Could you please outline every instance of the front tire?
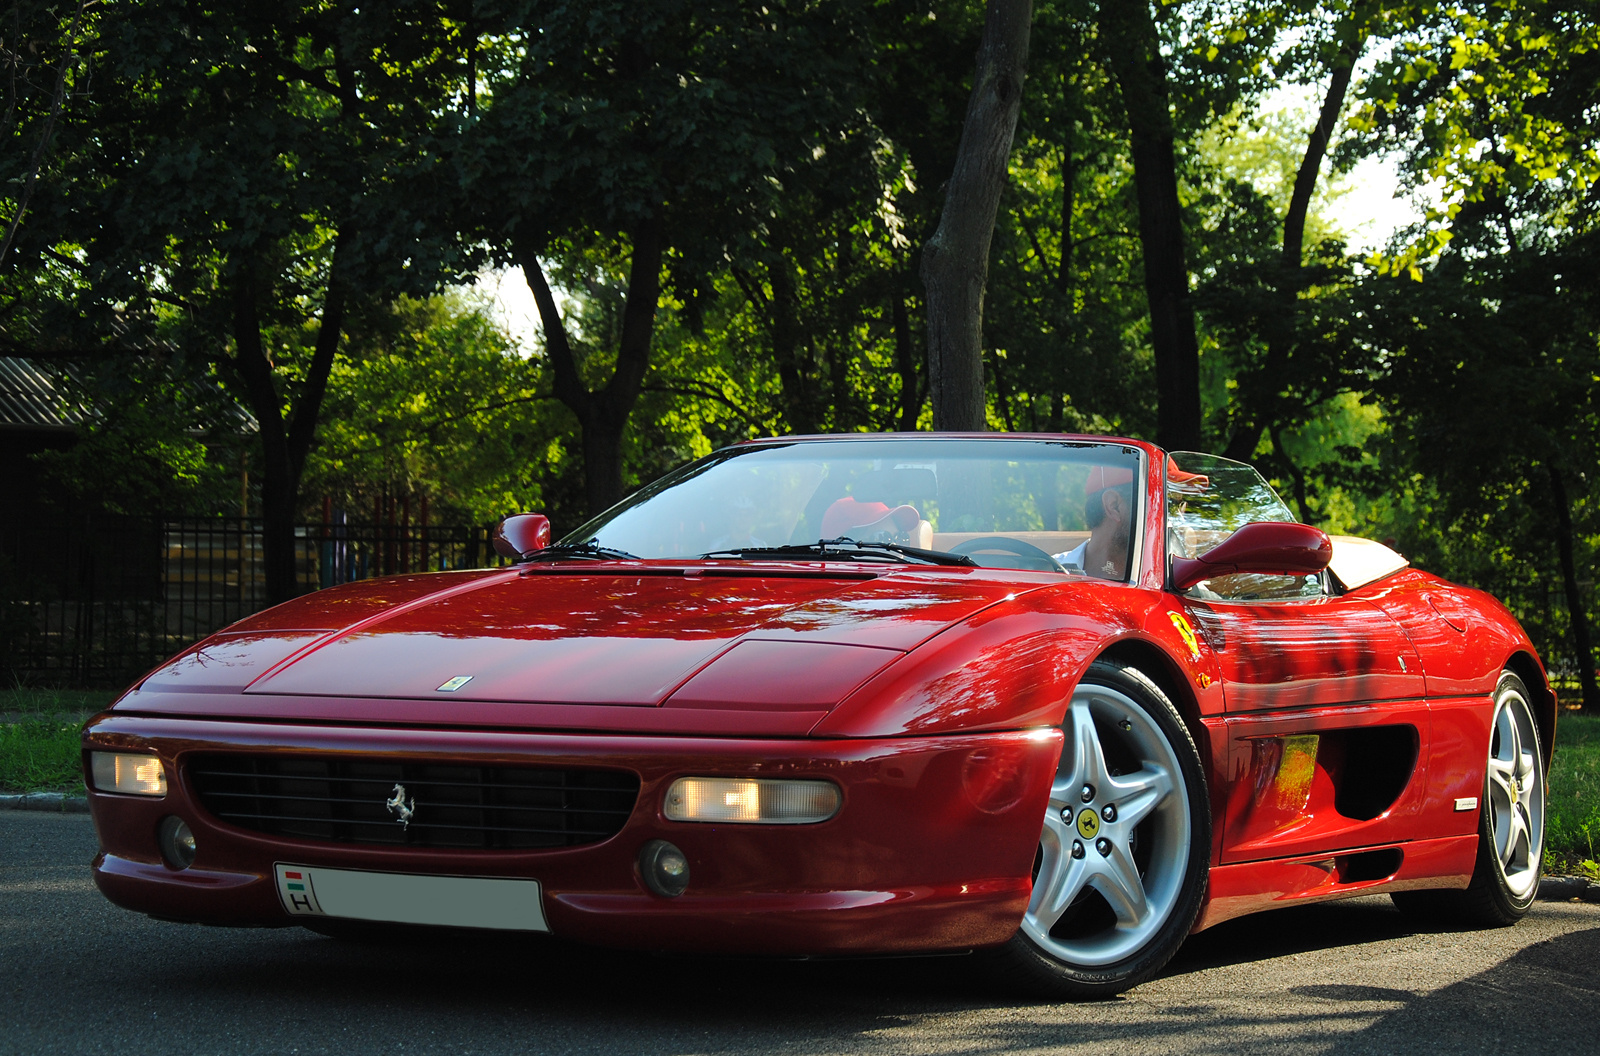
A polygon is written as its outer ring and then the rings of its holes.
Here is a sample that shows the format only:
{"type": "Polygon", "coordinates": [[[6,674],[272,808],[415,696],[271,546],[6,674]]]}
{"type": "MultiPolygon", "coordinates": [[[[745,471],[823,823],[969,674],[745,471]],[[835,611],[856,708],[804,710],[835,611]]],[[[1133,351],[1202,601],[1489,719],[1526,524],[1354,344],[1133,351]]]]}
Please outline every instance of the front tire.
{"type": "Polygon", "coordinates": [[[1209,867],[1211,828],[1206,783],[1198,749],[1176,708],[1155,683],[1134,667],[1100,660],[1093,664],[1073,694],[1063,726],[1065,737],[1037,854],[1032,899],[1017,935],[991,955],[995,970],[1011,984],[1054,998],[1091,999],[1116,995],[1153,976],[1171,959],[1192,927],[1204,897],[1209,867]]]}
{"type": "Polygon", "coordinates": [[[1515,923],[1527,913],[1537,892],[1542,864],[1545,814],[1545,782],[1542,747],[1527,688],[1517,675],[1504,671],[1496,688],[1484,788],[1480,804],[1479,843],[1474,873],[1466,890],[1399,892],[1391,896],[1397,907],[1411,915],[1437,922],[1480,927],[1504,927],[1515,923]]]}

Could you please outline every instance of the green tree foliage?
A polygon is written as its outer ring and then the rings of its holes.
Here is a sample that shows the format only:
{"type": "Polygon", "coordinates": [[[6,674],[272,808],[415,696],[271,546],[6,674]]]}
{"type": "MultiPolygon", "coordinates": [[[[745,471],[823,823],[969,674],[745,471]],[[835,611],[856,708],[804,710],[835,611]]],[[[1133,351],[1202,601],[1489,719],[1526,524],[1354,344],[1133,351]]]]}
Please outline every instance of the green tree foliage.
{"type": "Polygon", "coordinates": [[[83,74],[80,50],[96,18],[86,0],[69,4],[13,1],[0,16],[0,60],[5,72],[3,113],[0,117],[0,135],[12,148],[0,162],[0,178],[6,188],[7,214],[0,229],[0,266],[4,264],[51,158],[57,130],[70,97],[88,84],[83,74]]]}
{"type": "Polygon", "coordinates": [[[486,75],[482,113],[465,123],[452,149],[462,197],[469,206],[472,235],[521,268],[539,303],[554,392],[581,423],[586,494],[593,513],[622,497],[621,442],[649,366],[662,290],[691,305],[707,295],[713,269],[744,258],[788,183],[804,182],[802,171],[852,131],[857,108],[852,99],[864,58],[848,4],[813,2],[742,3],[620,0],[596,5],[531,0],[511,5],[486,29],[496,64],[486,75]],[[615,343],[600,357],[580,359],[545,273],[589,252],[627,256],[627,294],[615,343]]]}
{"type": "MultiPolygon", "coordinates": [[[[275,526],[316,511],[324,495],[355,513],[385,495],[428,499],[436,519],[484,520],[518,508],[544,508],[563,529],[683,459],[755,434],[930,426],[922,249],[942,222],[984,23],[983,5],[944,0],[631,1],[383,0],[373,5],[15,1],[0,16],[6,70],[0,218],[12,242],[0,264],[0,342],[9,354],[65,357],[84,398],[106,409],[79,450],[54,459],[56,478],[115,504],[205,505],[236,464],[197,409],[223,392],[248,406],[261,426],[250,457],[275,526]],[[473,303],[447,291],[485,265],[513,269],[539,298],[544,333],[532,348],[514,348],[473,303]]],[[[1565,671],[1590,672],[1597,497],[1595,224],[1600,23],[1592,4],[1537,1],[1034,0],[1028,66],[984,290],[983,384],[989,428],[1110,431],[1168,438],[1257,461],[1311,522],[1395,541],[1424,566],[1502,592],[1565,671]],[[1356,258],[1324,214],[1330,180],[1375,154],[1397,159],[1403,184],[1430,202],[1428,217],[1379,253],[1356,258]],[[1283,109],[1285,85],[1309,101],[1283,109]]]]}
{"type": "MultiPolygon", "coordinates": [[[[49,263],[72,270],[78,281],[68,314],[93,332],[96,352],[142,354],[157,340],[171,340],[186,356],[224,368],[258,421],[268,594],[279,599],[294,593],[292,528],[301,477],[347,314],[398,290],[437,283],[445,249],[417,240],[413,200],[396,177],[413,157],[410,142],[452,100],[460,77],[450,21],[426,6],[215,3],[156,2],[96,8],[94,35],[83,47],[96,90],[73,96],[64,128],[57,134],[63,160],[33,196],[33,217],[14,247],[19,272],[49,263]]],[[[13,332],[18,343],[47,350],[73,330],[33,327],[33,333],[13,332]]]]}
{"type": "Polygon", "coordinates": [[[372,510],[403,497],[419,514],[426,499],[433,520],[449,523],[481,523],[506,513],[547,506],[553,481],[570,472],[562,448],[562,421],[539,411],[550,398],[535,364],[517,355],[480,309],[456,295],[422,300],[401,297],[352,335],[330,374],[319,443],[309,460],[303,488],[308,499],[324,495],[356,521],[370,519],[372,510]]]}
{"type": "Polygon", "coordinates": [[[1155,434],[1153,357],[1148,343],[1138,257],[1138,222],[1130,159],[1110,73],[1089,52],[1096,30],[1085,5],[1041,6],[1033,40],[1030,77],[1012,162],[1010,196],[998,230],[985,327],[996,417],[1005,429],[1052,431],[1102,431],[1155,434]]]}
{"type": "Polygon", "coordinates": [[[81,422],[76,444],[37,455],[46,482],[60,505],[133,515],[204,515],[230,506],[236,490],[232,471],[251,432],[251,422],[217,384],[191,374],[173,355],[156,352],[70,371],[54,371],[56,389],[68,406],[78,410],[81,422]]]}
{"type": "Polygon", "coordinates": [[[1596,263],[1595,187],[1600,141],[1593,106],[1600,70],[1600,25],[1591,6],[1512,1],[1423,9],[1394,51],[1367,82],[1357,118],[1367,148],[1399,151],[1408,183],[1436,187],[1439,198],[1423,222],[1395,244],[1366,285],[1360,316],[1375,366],[1373,390],[1391,413],[1403,467],[1427,479],[1440,493],[1430,528],[1452,545],[1453,562],[1509,596],[1580,684],[1585,708],[1599,709],[1592,636],[1595,471],[1600,435],[1595,409],[1600,393],[1600,313],[1592,280],[1596,263]]]}

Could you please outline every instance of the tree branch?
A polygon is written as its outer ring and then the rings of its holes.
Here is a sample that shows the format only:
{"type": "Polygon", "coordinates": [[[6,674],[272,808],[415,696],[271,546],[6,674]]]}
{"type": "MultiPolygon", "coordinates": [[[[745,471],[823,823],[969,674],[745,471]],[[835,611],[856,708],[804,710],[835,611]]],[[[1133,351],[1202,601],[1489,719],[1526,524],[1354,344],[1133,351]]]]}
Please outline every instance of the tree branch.
{"type": "Polygon", "coordinates": [[[272,378],[272,369],[261,340],[258,306],[256,300],[254,262],[248,260],[241,265],[234,281],[233,300],[234,361],[257,419],[261,437],[267,459],[286,457],[287,439],[284,427],[282,404],[272,378]]]}
{"type": "Polygon", "coordinates": [[[768,430],[768,424],[747,411],[728,397],[705,383],[690,379],[673,379],[668,379],[672,384],[648,383],[641,384],[641,392],[656,392],[706,398],[719,402],[731,410],[748,424],[763,431],[768,430]]]}
{"type": "Polygon", "coordinates": [[[637,225],[633,234],[627,297],[623,313],[623,326],[615,371],[604,389],[607,409],[626,418],[638,393],[648,366],[655,317],[659,303],[661,262],[665,247],[663,242],[664,224],[661,213],[659,208],[637,225]]]}
{"type": "Polygon", "coordinates": [[[566,328],[537,256],[529,245],[519,238],[513,244],[513,255],[535,299],[542,325],[546,353],[552,366],[555,396],[583,419],[588,413],[593,397],[582,381],[566,328]]]}
{"type": "Polygon", "coordinates": [[[0,265],[2,265],[15,237],[37,183],[40,170],[52,139],[65,96],[65,82],[78,47],[77,35],[87,0],[79,0],[67,35],[68,43],[57,73],[51,108],[30,163],[30,167],[15,211],[0,242],[0,265]]]}
{"type": "Polygon", "coordinates": [[[409,442],[420,436],[431,440],[439,430],[450,424],[482,414],[518,405],[557,399],[553,394],[533,393],[483,404],[465,411],[440,418],[414,429],[407,429],[398,441],[384,441],[376,447],[354,447],[346,450],[352,455],[371,454],[386,450],[397,442],[409,442]]]}
{"type": "Polygon", "coordinates": [[[339,257],[343,235],[335,239],[321,319],[310,366],[299,400],[293,410],[287,437],[288,452],[293,478],[298,481],[313,441],[328,381],[341,337],[347,297],[342,278],[339,257]]]}
{"type": "Polygon", "coordinates": [[[1310,134],[1306,150],[1298,170],[1288,209],[1285,216],[1282,252],[1283,266],[1288,269],[1299,269],[1302,264],[1304,233],[1309,207],[1330,140],[1337,123],[1352,76],[1355,62],[1364,44],[1365,36],[1362,32],[1350,48],[1341,50],[1339,62],[1333,66],[1329,84],[1317,121],[1310,134]]]}

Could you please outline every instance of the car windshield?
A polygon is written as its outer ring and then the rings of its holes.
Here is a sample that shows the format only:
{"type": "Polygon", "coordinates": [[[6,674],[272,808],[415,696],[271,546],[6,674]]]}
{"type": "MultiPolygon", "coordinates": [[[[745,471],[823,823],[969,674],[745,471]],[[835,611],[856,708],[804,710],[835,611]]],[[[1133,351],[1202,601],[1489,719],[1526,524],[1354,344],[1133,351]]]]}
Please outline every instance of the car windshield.
{"type": "MultiPolygon", "coordinates": [[[[1197,557],[1212,549],[1243,525],[1254,522],[1293,522],[1297,519],[1267,481],[1253,467],[1218,456],[1193,452],[1173,452],[1169,457],[1167,477],[1167,542],[1169,555],[1176,558],[1197,557]]],[[[1317,597],[1323,592],[1321,576],[1267,576],[1252,574],[1236,574],[1212,578],[1192,588],[1189,595],[1204,599],[1261,600],[1317,597]]]]}
{"type": "MultiPolygon", "coordinates": [[[[722,450],[668,474],[562,540],[561,547],[598,546],[649,559],[844,557],[917,563],[970,563],[937,559],[931,555],[963,555],[979,566],[1080,571],[1082,547],[1092,532],[1085,509],[1107,489],[1121,492],[1128,511],[1137,510],[1140,452],[1127,445],[1078,441],[866,438],[748,445],[722,450]]],[[[1128,548],[1139,517],[1127,516],[1116,523],[1126,526],[1128,548]]],[[[1127,578],[1125,567],[1102,578],[1127,578]]]]}

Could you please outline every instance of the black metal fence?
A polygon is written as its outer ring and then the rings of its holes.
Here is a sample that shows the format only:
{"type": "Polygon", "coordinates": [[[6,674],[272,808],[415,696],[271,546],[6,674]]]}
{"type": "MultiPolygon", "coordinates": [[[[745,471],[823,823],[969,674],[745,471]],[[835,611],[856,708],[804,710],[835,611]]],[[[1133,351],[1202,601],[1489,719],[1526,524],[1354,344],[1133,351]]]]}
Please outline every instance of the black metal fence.
{"type": "MultiPolygon", "coordinates": [[[[239,518],[166,520],[105,517],[8,527],[0,537],[0,677],[10,684],[115,685],[128,681],[190,643],[267,606],[260,520],[239,518]]],[[[500,563],[490,546],[488,526],[361,524],[337,521],[296,526],[296,575],[304,591],[391,574],[481,567],[500,563]]]]}

